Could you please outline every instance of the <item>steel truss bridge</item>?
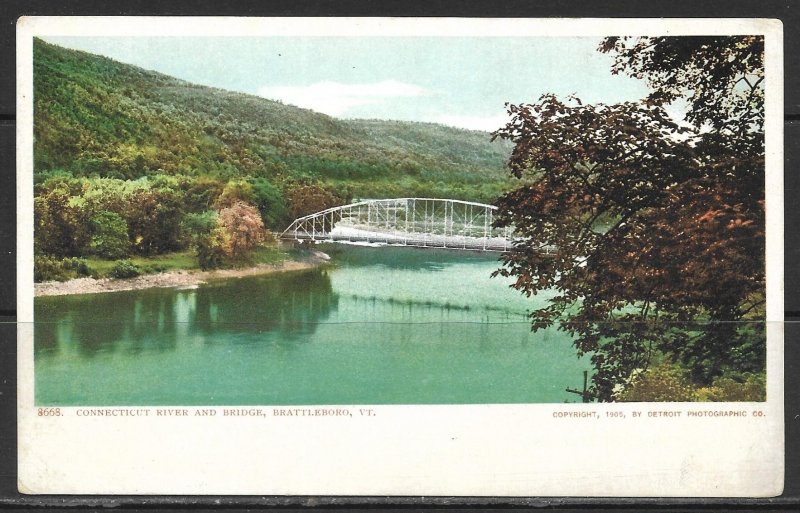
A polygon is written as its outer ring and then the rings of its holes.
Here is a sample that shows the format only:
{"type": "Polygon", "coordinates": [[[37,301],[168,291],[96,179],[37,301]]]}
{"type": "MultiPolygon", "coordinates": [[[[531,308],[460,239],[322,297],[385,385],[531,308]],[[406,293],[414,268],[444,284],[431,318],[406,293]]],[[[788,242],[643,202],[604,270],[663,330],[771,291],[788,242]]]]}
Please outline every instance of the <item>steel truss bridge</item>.
{"type": "Polygon", "coordinates": [[[445,248],[486,251],[506,251],[512,247],[512,228],[492,228],[492,222],[497,207],[485,204],[451,199],[421,198],[395,198],[364,201],[328,209],[296,219],[281,235],[282,239],[301,241],[326,242],[373,243],[432,248],[445,248]]]}

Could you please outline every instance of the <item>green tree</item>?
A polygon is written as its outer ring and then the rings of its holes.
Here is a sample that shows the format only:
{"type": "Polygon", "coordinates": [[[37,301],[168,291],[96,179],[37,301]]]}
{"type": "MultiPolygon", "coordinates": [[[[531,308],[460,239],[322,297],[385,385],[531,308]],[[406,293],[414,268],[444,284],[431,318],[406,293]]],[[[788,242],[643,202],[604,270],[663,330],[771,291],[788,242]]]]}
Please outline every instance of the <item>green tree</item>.
{"type": "Polygon", "coordinates": [[[218,216],[216,212],[211,210],[199,213],[191,213],[186,215],[182,224],[182,229],[189,241],[198,236],[204,235],[209,233],[218,226],[218,216]]]}
{"type": "Polygon", "coordinates": [[[670,38],[606,39],[599,49],[615,55],[614,71],[646,79],[654,91],[644,102],[613,105],[584,105],[577,99],[566,101],[545,94],[536,105],[509,105],[512,120],[494,135],[514,142],[509,169],[524,184],[500,198],[497,226],[514,226],[521,239],[503,258],[504,266],[497,274],[516,277],[514,286],[529,296],[549,288],[558,291],[547,306],[532,312],[534,330],[556,324],[573,335],[579,354],[589,353],[596,370],[591,391],[599,400],[613,400],[615,390],[629,382],[632,375],[648,366],[654,352],[661,352],[689,367],[692,379],[707,384],[725,373],[763,372],[765,359],[763,320],[764,286],[764,228],[763,39],[755,37],[674,37],[670,38]],[[663,105],[680,97],[689,98],[686,119],[694,128],[682,128],[665,113],[663,105]],[[543,258],[539,250],[546,245],[558,248],[553,258],[543,258]]]}
{"type": "Polygon", "coordinates": [[[186,178],[180,185],[183,195],[184,206],[188,212],[203,212],[212,208],[221,194],[224,188],[224,184],[217,180],[212,178],[202,176],[195,178],[186,178]]]}
{"type": "Polygon", "coordinates": [[[282,228],[281,224],[286,222],[287,212],[286,202],[280,189],[272,183],[265,179],[261,178],[255,178],[250,181],[252,187],[253,203],[258,209],[265,225],[272,228],[282,228]]]}
{"type": "Polygon", "coordinates": [[[116,213],[122,216],[124,215],[129,194],[138,184],[135,182],[128,182],[120,179],[102,178],[83,179],[82,193],[81,195],[86,204],[86,208],[95,215],[105,211],[116,213]]]}
{"type": "Polygon", "coordinates": [[[174,190],[163,188],[158,189],[147,186],[133,191],[128,197],[125,216],[129,229],[129,234],[134,248],[138,253],[146,255],[156,254],[181,249],[185,244],[181,229],[184,212],[180,194],[174,190]]]}
{"type": "Polygon", "coordinates": [[[60,257],[71,256],[81,256],[90,242],[89,216],[79,196],[73,196],[70,184],[64,181],[58,180],[46,185],[41,193],[34,200],[34,244],[36,253],[56,255],[60,257]]]}
{"type": "Polygon", "coordinates": [[[228,249],[230,246],[230,236],[226,230],[220,226],[216,226],[207,232],[199,235],[195,238],[194,246],[197,254],[199,266],[204,270],[218,268],[223,266],[228,255],[228,249]]]}
{"type": "Polygon", "coordinates": [[[288,212],[290,219],[294,219],[342,204],[342,200],[326,189],[320,186],[312,184],[296,184],[288,187],[285,193],[286,200],[288,205],[288,212]]]}
{"type": "Polygon", "coordinates": [[[103,258],[110,259],[118,259],[123,258],[129,255],[130,247],[127,224],[123,218],[118,214],[113,212],[103,211],[96,215],[92,219],[92,237],[90,246],[93,253],[103,258]]]}
{"type": "Polygon", "coordinates": [[[230,234],[219,224],[219,214],[215,211],[207,211],[200,213],[186,214],[183,224],[183,229],[191,247],[195,250],[200,267],[205,270],[222,267],[227,259],[231,242],[230,234]]]}
{"type": "Polygon", "coordinates": [[[239,202],[248,203],[252,203],[254,199],[254,193],[251,184],[245,180],[231,180],[226,184],[221,193],[213,205],[217,210],[229,207],[239,202]]]}

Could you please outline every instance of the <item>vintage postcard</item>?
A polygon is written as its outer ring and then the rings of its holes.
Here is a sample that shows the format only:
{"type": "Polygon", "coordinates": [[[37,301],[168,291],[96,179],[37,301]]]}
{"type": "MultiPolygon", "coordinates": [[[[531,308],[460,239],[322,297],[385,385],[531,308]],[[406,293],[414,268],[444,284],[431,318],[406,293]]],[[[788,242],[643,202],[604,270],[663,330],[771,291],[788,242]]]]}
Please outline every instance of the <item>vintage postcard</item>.
{"type": "Polygon", "coordinates": [[[18,21],[19,490],[29,494],[224,494],[281,495],[766,497],[783,490],[783,41],[780,21],[758,19],[544,19],[23,17],[18,21]]]}

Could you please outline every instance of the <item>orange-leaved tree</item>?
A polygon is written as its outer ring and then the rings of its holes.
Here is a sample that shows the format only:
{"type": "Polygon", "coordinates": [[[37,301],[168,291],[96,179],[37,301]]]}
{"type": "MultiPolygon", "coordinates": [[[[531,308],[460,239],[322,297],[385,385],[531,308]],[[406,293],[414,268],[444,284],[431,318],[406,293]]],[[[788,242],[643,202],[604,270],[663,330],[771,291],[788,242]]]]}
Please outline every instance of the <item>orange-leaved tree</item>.
{"type": "Polygon", "coordinates": [[[227,252],[230,257],[240,257],[264,240],[265,232],[263,221],[257,208],[243,202],[238,202],[220,210],[218,216],[219,225],[229,234],[227,252]]]}

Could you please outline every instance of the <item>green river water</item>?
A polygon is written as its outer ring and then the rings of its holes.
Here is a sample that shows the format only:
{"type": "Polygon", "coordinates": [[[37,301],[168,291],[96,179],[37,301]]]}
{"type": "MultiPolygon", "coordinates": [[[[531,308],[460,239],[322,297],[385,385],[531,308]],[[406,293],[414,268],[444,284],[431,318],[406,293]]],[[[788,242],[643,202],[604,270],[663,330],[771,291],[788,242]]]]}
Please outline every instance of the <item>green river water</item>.
{"type": "Polygon", "coordinates": [[[583,371],[591,369],[587,358],[578,359],[567,335],[552,329],[532,334],[525,312],[541,303],[541,298],[526,298],[508,286],[509,280],[489,276],[498,266],[496,254],[405,248],[372,248],[337,245],[320,247],[333,256],[332,265],[311,270],[215,281],[192,290],[156,289],[111,293],[35,298],[35,392],[37,405],[290,405],[532,403],[578,402],[581,398],[564,390],[583,386],[583,371]]]}

